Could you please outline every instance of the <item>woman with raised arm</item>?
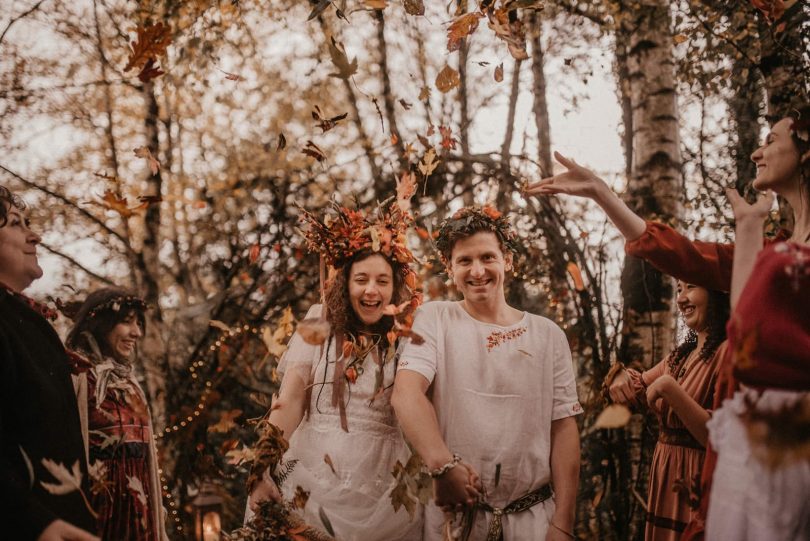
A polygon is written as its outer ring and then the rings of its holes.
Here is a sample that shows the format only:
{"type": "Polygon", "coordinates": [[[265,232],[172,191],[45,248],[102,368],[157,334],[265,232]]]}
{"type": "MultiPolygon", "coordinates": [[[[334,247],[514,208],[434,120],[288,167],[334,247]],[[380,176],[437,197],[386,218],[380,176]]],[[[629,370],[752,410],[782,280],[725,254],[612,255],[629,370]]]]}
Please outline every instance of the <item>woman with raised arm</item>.
{"type": "MultiPolygon", "coordinates": [[[[807,538],[790,533],[789,528],[804,527],[808,532],[806,497],[808,489],[803,476],[808,463],[807,392],[810,387],[810,319],[806,262],[810,255],[810,106],[804,105],[774,124],[763,145],[752,154],[758,172],[752,186],[760,191],[771,190],[787,200],[794,212],[794,228],[787,242],[772,242],[763,251],[762,222],[769,201],[761,199],[753,211],[733,194],[729,195],[738,215],[738,248],[745,248],[736,260],[734,245],[690,241],[666,225],[642,221],[597,176],[575,162],[556,155],[568,171],[530,185],[527,192],[540,195],[567,194],[592,198],[605,210],[627,240],[626,250],[628,254],[645,258],[659,269],[680,279],[712,289],[730,290],[732,286],[732,261],[735,273],[734,284],[739,302],[729,325],[729,349],[723,359],[715,395],[716,409],[728,398],[735,397],[735,403],[749,399],[735,394],[741,382],[754,388],[773,390],[800,394],[792,412],[781,420],[791,420],[791,426],[781,430],[768,405],[759,402],[744,415],[759,422],[750,432],[765,431],[772,435],[771,448],[776,438],[791,451],[777,455],[792,457],[791,475],[779,477],[786,482],[793,480],[791,487],[783,486],[784,494],[793,494],[790,487],[805,490],[805,496],[789,500],[777,496],[770,501],[785,505],[753,511],[751,501],[762,503],[764,499],[762,487],[753,487],[734,501],[742,508],[741,498],[747,498],[748,511],[739,523],[738,538],[807,538]],[[738,315],[744,307],[759,315],[747,314],[749,320],[759,322],[742,335],[737,333],[738,315]],[[761,276],[771,276],[773,283],[762,283],[761,276]],[[791,505],[797,501],[803,505],[803,513],[791,505]],[[783,282],[790,277],[790,290],[783,282]],[[758,404],[770,413],[761,413],[758,404]]],[[[716,446],[715,438],[711,437],[702,476],[702,497],[699,517],[688,526],[685,539],[701,539],[708,505],[715,506],[715,497],[708,498],[718,457],[712,448],[716,446]]],[[[713,425],[719,433],[723,423],[713,425]]],[[[719,511],[710,515],[720,519],[719,511]]]]}
{"type": "Polygon", "coordinates": [[[411,454],[401,433],[390,402],[396,367],[396,348],[401,336],[408,334],[413,312],[421,301],[421,294],[415,291],[415,273],[409,268],[414,258],[405,243],[405,232],[412,218],[395,203],[388,209],[380,208],[375,216],[365,217],[360,212],[336,206],[322,220],[305,213],[307,244],[334,270],[323,292],[324,304],[313,305],[291,339],[277,370],[283,375],[279,395],[269,412],[270,431],[280,431],[290,444],[281,464],[271,464],[255,487],[249,486],[249,515],[258,509],[258,502],[269,498],[280,499],[279,488],[285,500],[299,500],[304,491],[309,494],[302,511],[305,522],[314,526],[322,525],[324,513],[340,541],[388,541],[421,539],[421,507],[407,502],[414,512],[412,517],[406,509],[392,507],[392,471],[398,461],[406,465],[411,454]]]}
{"type": "Polygon", "coordinates": [[[85,421],[89,463],[96,472],[96,482],[103,488],[93,495],[93,504],[98,513],[97,530],[102,539],[121,541],[167,541],[154,436],[148,400],[134,374],[133,357],[145,330],[145,303],[140,297],[120,288],[108,287],[90,293],[77,312],[73,325],[65,344],[78,354],[72,357],[72,372],[80,382],[78,396],[80,413],[85,421]]]}
{"type": "Polygon", "coordinates": [[[689,332],[685,340],[666,358],[649,370],[639,372],[631,368],[621,368],[616,371],[609,388],[611,398],[618,403],[652,407],[660,417],[660,433],[654,452],[650,470],[645,539],[652,541],[677,541],[694,515],[690,502],[690,490],[700,479],[707,439],[706,423],[710,417],[719,362],[726,348],[726,323],[729,311],[729,294],[708,289],[678,281],[677,304],[689,332]]]}

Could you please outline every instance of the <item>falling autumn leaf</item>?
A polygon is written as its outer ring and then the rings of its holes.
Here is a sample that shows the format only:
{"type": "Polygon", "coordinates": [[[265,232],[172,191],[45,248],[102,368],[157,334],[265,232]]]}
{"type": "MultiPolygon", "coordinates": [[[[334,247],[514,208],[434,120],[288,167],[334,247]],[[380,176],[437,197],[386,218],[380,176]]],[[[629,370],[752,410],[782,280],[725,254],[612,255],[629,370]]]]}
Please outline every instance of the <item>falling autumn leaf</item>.
{"type": "Polygon", "coordinates": [[[208,432],[215,432],[226,433],[238,426],[235,420],[243,414],[242,410],[238,409],[234,409],[229,411],[223,411],[218,422],[208,427],[208,432]]]}
{"type": "Polygon", "coordinates": [[[430,176],[437,166],[439,162],[436,158],[435,150],[431,147],[426,153],[422,160],[418,165],[419,171],[426,177],[430,176]]]}
{"type": "Polygon", "coordinates": [[[325,161],[326,157],[325,153],[316,145],[310,140],[308,140],[306,145],[302,152],[307,155],[315,159],[319,162],[325,161]]]}
{"type": "Polygon", "coordinates": [[[385,9],[388,5],[388,0],[365,0],[365,6],[370,9],[375,10],[381,10],[385,9]]]}
{"type": "Polygon", "coordinates": [[[333,462],[329,454],[325,454],[324,457],[324,461],[330,468],[333,474],[337,475],[335,467],[333,462]]]}
{"type": "Polygon", "coordinates": [[[567,272],[571,277],[574,283],[575,289],[578,291],[584,291],[585,287],[581,272],[577,264],[573,262],[569,262],[566,267],[567,272]]]}
{"type": "Polygon", "coordinates": [[[435,80],[435,84],[438,90],[443,93],[446,93],[460,85],[460,77],[459,73],[448,65],[446,65],[438,74],[435,80]]]}
{"type": "Polygon", "coordinates": [[[440,126],[439,131],[442,138],[441,145],[443,149],[450,150],[455,149],[457,141],[452,137],[452,128],[445,126],[440,126]]]}
{"type": "Polygon", "coordinates": [[[429,99],[430,97],[431,89],[426,86],[421,88],[418,98],[419,101],[425,101],[429,99]]]}
{"type": "Polygon", "coordinates": [[[610,404],[599,414],[591,429],[610,429],[623,427],[629,422],[631,415],[630,410],[625,406],[621,404],[610,404]]]}
{"type": "Polygon", "coordinates": [[[262,334],[262,338],[265,346],[270,354],[276,357],[281,357],[287,349],[287,342],[294,329],[294,318],[291,307],[287,306],[283,311],[275,330],[271,331],[269,327],[265,327],[262,334]]]}
{"type": "Polygon", "coordinates": [[[417,16],[423,16],[425,13],[425,8],[423,0],[404,0],[404,5],[406,13],[410,15],[417,16]]]}
{"type": "Polygon", "coordinates": [[[253,448],[243,445],[242,449],[232,449],[225,454],[229,464],[237,466],[241,464],[253,462],[256,458],[256,452],[253,448]]]}
{"type": "Polygon", "coordinates": [[[332,62],[338,71],[329,75],[336,78],[347,79],[354,75],[357,71],[358,67],[356,58],[349,61],[344,48],[342,44],[334,39],[335,38],[330,36],[329,51],[332,62]]]}
{"type": "Polygon", "coordinates": [[[286,146],[286,138],[283,133],[280,133],[278,137],[277,148],[276,150],[279,151],[283,150],[286,146]]]}
{"type": "Polygon", "coordinates": [[[108,189],[99,200],[92,200],[87,203],[96,205],[115,212],[125,219],[130,217],[136,213],[144,210],[150,203],[149,199],[134,207],[130,207],[127,198],[118,195],[108,189]]]}
{"type": "Polygon", "coordinates": [[[251,246],[251,247],[249,251],[249,261],[252,265],[253,264],[257,261],[260,254],[260,246],[257,242],[251,246]]]}
{"type": "Polygon", "coordinates": [[[165,55],[167,46],[171,43],[170,28],[162,23],[157,23],[156,25],[138,26],[136,40],[130,43],[130,54],[126,65],[124,71],[129,71],[134,68],[136,69],[145,67],[151,58],[156,61],[157,57],[165,55]]]}
{"type": "Polygon", "coordinates": [[[315,6],[310,13],[307,19],[309,21],[317,17],[331,4],[331,0],[320,0],[315,6]]]}
{"type": "Polygon", "coordinates": [[[683,34],[677,34],[679,35],[675,35],[673,39],[675,44],[680,44],[688,40],[687,36],[683,34]]]}
{"type": "Polygon", "coordinates": [[[156,59],[150,58],[138,74],[138,79],[145,84],[154,79],[166,73],[159,68],[156,64],[156,59]]]}
{"type": "Polygon", "coordinates": [[[226,80],[235,81],[241,81],[244,79],[240,75],[233,73],[228,72],[220,69],[221,73],[225,74],[225,78],[226,80]]]}
{"type": "Polygon", "coordinates": [[[58,484],[48,483],[44,481],[40,481],[43,488],[51,494],[58,495],[63,495],[68,494],[81,488],[82,473],[79,464],[78,460],[74,463],[70,471],[61,463],[56,462],[46,458],[42,458],[42,463],[45,468],[58,482],[58,484]]]}
{"type": "Polygon", "coordinates": [[[400,99],[398,100],[401,106],[406,110],[410,110],[412,106],[413,105],[409,102],[403,99],[400,99]]]}
{"type": "Polygon", "coordinates": [[[324,507],[319,507],[319,517],[325,529],[331,536],[335,537],[334,529],[326,513],[323,508],[324,507]]]}
{"type": "Polygon", "coordinates": [[[338,122],[344,119],[348,116],[348,113],[344,113],[327,119],[322,113],[320,107],[316,105],[314,109],[311,113],[314,120],[318,122],[317,126],[321,128],[323,133],[330,130],[337,125],[338,122]]]}
{"type": "Polygon", "coordinates": [[[416,192],[416,178],[414,174],[409,171],[403,171],[403,172],[400,178],[396,180],[396,198],[398,206],[403,213],[409,212],[411,208],[411,199],[416,192]]]}
{"type": "Polygon", "coordinates": [[[494,75],[494,80],[497,82],[502,82],[503,80],[503,63],[501,63],[495,68],[494,75]]]}
{"type": "Polygon", "coordinates": [[[449,26],[447,30],[448,39],[447,46],[448,53],[458,50],[463,40],[477,29],[480,20],[484,15],[477,11],[464,14],[456,18],[449,26]]]}
{"type": "Polygon", "coordinates": [[[294,509],[299,509],[303,510],[309,498],[310,492],[305,490],[299,485],[297,485],[295,491],[291,504],[294,509]]]}
{"type": "Polygon", "coordinates": [[[156,160],[147,146],[143,146],[132,149],[136,157],[142,158],[146,159],[150,170],[152,175],[156,175],[160,168],[160,164],[157,159],[156,160]]]}
{"type": "Polygon", "coordinates": [[[305,342],[311,345],[318,345],[323,344],[326,339],[329,335],[331,328],[327,320],[323,318],[306,318],[298,324],[296,331],[302,338],[305,342]]]}

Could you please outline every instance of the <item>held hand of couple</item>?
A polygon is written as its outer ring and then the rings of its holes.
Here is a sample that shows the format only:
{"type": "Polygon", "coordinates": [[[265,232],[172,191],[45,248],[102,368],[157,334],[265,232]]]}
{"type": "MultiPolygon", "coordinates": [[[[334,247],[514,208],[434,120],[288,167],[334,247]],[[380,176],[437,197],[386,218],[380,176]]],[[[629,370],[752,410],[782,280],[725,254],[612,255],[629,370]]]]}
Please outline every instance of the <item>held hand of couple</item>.
{"type": "Polygon", "coordinates": [[[481,496],[482,488],[480,477],[472,466],[464,462],[460,463],[438,478],[434,479],[434,491],[435,503],[445,511],[452,512],[460,511],[475,504],[481,496]]]}
{"type": "Polygon", "coordinates": [[[603,186],[604,182],[590,170],[580,165],[573,160],[563,156],[558,152],[554,152],[555,159],[562,165],[567,168],[565,172],[530,183],[525,190],[526,194],[539,195],[546,195],[563,194],[591,198],[595,198],[599,189],[603,186]]]}

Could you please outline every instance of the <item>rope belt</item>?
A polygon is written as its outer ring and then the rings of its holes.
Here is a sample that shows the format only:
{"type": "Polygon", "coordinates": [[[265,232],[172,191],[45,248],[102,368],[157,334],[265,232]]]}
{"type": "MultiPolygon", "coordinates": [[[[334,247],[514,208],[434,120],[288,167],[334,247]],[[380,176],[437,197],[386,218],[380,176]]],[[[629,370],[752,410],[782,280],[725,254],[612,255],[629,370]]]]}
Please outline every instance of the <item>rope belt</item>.
{"type": "Polygon", "coordinates": [[[522,496],[511,502],[502,508],[494,507],[488,503],[483,501],[478,503],[477,507],[493,514],[493,517],[489,525],[486,541],[501,541],[503,538],[502,519],[504,515],[520,512],[530,508],[537,504],[550,498],[553,494],[550,484],[546,484],[522,496]]]}

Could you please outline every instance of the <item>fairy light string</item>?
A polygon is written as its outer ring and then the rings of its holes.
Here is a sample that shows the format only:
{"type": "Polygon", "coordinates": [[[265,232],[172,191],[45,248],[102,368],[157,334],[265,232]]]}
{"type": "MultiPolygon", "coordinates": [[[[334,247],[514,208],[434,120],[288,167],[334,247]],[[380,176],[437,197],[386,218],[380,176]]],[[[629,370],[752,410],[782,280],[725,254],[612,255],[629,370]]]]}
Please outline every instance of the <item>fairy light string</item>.
{"type": "MultiPolygon", "coordinates": [[[[196,358],[189,366],[188,371],[193,381],[202,381],[200,374],[202,368],[206,365],[206,358],[213,356],[215,359],[219,352],[228,347],[228,343],[241,336],[261,336],[265,327],[256,327],[245,324],[234,327],[222,332],[209,347],[205,349],[205,353],[196,358]]],[[[219,376],[206,379],[203,385],[203,389],[197,402],[191,413],[178,422],[166,427],[159,433],[155,435],[155,441],[159,442],[170,434],[175,434],[195,424],[207,407],[209,399],[214,389],[217,379],[221,379],[222,367],[218,367],[216,371],[219,376]]],[[[168,514],[173,523],[176,533],[182,533],[184,530],[178,506],[163,470],[158,470],[163,498],[167,506],[168,514]]]]}

